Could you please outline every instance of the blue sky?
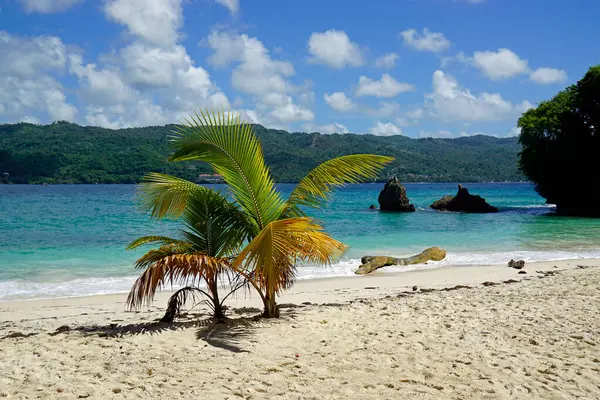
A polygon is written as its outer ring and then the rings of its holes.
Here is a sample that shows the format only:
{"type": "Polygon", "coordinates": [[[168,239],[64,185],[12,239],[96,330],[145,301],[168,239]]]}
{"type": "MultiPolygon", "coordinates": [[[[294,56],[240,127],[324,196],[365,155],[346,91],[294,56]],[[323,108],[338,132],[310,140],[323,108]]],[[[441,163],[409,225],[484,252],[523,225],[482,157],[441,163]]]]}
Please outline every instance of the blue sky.
{"type": "Polygon", "coordinates": [[[113,128],[177,123],[196,108],[222,108],[240,113],[244,119],[270,127],[298,131],[371,133],[379,135],[401,134],[413,137],[452,137],[482,133],[500,136],[516,135],[515,124],[521,112],[578,80],[590,66],[600,62],[599,2],[589,0],[447,0],[375,1],[368,3],[350,0],[290,1],[248,0],[0,0],[0,124],[24,121],[43,123],[61,120],[113,128]]]}

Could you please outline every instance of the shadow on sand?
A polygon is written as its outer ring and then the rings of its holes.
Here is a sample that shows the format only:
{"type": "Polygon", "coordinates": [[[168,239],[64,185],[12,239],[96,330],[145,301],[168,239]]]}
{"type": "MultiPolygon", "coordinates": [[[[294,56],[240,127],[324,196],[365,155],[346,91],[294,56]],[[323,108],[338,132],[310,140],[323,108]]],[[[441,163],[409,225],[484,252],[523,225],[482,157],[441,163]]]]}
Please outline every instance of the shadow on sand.
{"type": "MultiPolygon", "coordinates": [[[[199,340],[203,340],[209,345],[237,353],[249,351],[240,347],[241,341],[252,335],[257,322],[261,320],[260,316],[244,317],[232,319],[227,318],[218,320],[212,318],[196,319],[189,321],[178,321],[170,323],[155,321],[121,325],[114,323],[103,325],[89,325],[72,328],[68,326],[61,326],[48,335],[55,336],[61,334],[67,334],[71,332],[79,332],[86,335],[108,338],[119,338],[125,336],[147,334],[151,335],[171,331],[197,329],[195,336],[199,340]]],[[[187,315],[189,319],[195,315],[187,315]]]]}

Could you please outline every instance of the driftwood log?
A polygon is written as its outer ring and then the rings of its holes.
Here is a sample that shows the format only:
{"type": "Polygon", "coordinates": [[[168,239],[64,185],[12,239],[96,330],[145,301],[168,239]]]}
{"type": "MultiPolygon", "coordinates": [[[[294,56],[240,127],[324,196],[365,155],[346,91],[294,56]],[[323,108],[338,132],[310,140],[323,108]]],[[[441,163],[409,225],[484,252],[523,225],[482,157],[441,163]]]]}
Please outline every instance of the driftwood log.
{"type": "Polygon", "coordinates": [[[355,271],[355,274],[364,275],[368,274],[380,268],[387,266],[401,266],[426,263],[428,261],[438,261],[443,260],[446,256],[446,251],[437,247],[432,247],[425,250],[421,253],[407,258],[398,258],[383,256],[364,256],[361,260],[362,265],[355,271]]]}

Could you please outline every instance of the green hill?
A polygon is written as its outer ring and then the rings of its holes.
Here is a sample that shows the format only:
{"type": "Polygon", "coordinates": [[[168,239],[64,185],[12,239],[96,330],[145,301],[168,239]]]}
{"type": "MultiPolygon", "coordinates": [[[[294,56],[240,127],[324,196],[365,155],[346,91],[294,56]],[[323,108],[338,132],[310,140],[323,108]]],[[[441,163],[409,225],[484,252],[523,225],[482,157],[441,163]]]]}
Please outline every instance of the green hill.
{"type": "MultiPolygon", "coordinates": [[[[170,151],[168,137],[174,126],[134,128],[114,130],[96,127],[85,127],[65,122],[58,122],[48,125],[36,125],[24,123],[0,126],[0,174],[8,172],[12,183],[135,183],[146,173],[152,171],[173,174],[194,180],[199,174],[211,172],[206,165],[199,163],[167,163],[166,158],[170,151]]],[[[394,156],[397,160],[381,174],[381,180],[394,173],[404,182],[436,182],[519,181],[525,179],[517,168],[517,159],[520,148],[516,138],[499,138],[481,135],[454,139],[414,139],[403,136],[382,137],[371,135],[343,134],[323,135],[316,133],[293,133],[256,126],[256,131],[263,145],[266,159],[277,182],[296,182],[315,166],[327,159],[346,154],[371,153],[394,156]]]]}

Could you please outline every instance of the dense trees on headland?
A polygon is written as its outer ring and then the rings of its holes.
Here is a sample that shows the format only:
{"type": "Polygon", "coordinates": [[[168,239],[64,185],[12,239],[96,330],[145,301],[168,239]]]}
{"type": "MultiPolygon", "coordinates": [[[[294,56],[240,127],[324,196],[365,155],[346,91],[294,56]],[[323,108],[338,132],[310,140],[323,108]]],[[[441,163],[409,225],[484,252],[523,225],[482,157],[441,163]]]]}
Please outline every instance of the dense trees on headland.
{"type": "Polygon", "coordinates": [[[558,213],[570,215],[600,216],[597,182],[600,175],[600,164],[597,157],[600,153],[600,64],[591,68],[579,82],[560,92],[550,100],[542,102],[537,108],[527,111],[517,122],[522,131],[519,140],[523,147],[520,157],[520,168],[530,180],[535,183],[537,191],[552,204],[556,204],[558,213]]]}
{"type": "MultiPolygon", "coordinates": [[[[197,163],[167,163],[166,158],[172,151],[169,137],[175,126],[136,128],[113,130],[96,127],[85,127],[65,122],[59,122],[44,126],[29,124],[0,125],[0,174],[8,172],[12,183],[136,183],[147,172],[165,173],[193,180],[201,173],[211,173],[209,166],[197,163]]],[[[276,182],[297,182],[313,168],[325,160],[347,154],[367,153],[389,155],[397,159],[380,174],[381,181],[394,173],[402,182],[479,181],[519,181],[525,178],[517,169],[519,146],[516,138],[498,138],[486,136],[478,136],[450,139],[413,139],[403,136],[382,137],[370,135],[323,135],[316,133],[290,133],[286,131],[267,129],[257,124],[255,130],[264,148],[266,160],[276,182]]]]}

